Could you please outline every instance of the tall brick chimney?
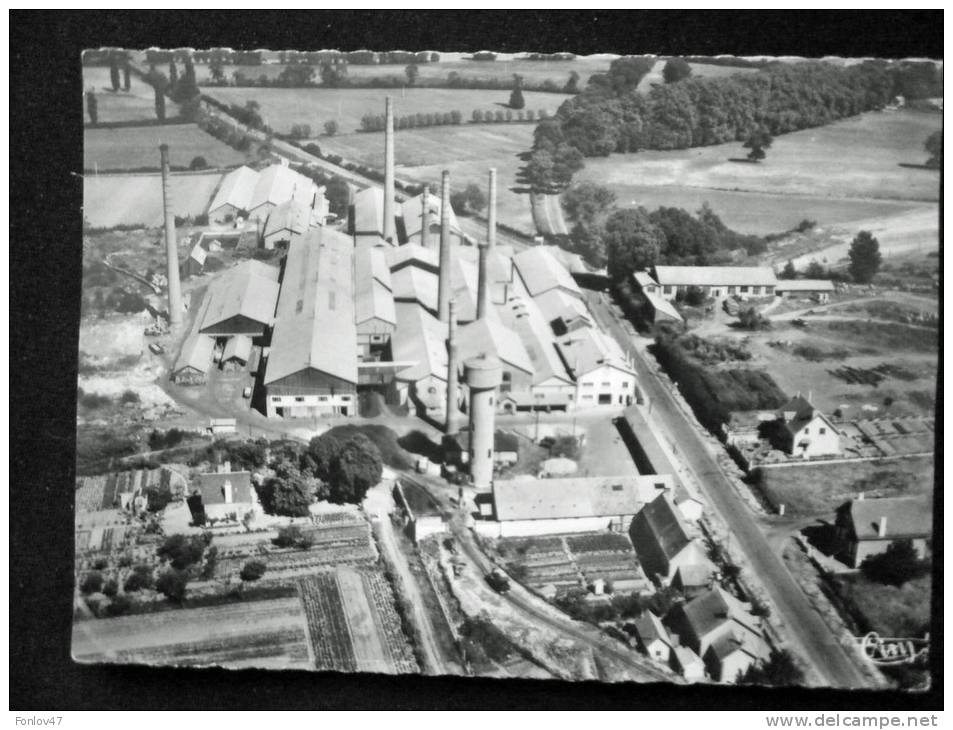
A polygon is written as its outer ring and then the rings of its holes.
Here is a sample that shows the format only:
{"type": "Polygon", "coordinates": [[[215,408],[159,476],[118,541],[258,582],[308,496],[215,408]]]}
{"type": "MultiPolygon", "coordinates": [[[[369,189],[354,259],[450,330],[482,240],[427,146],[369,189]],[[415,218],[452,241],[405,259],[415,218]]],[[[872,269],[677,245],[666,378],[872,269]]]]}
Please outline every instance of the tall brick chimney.
{"type": "Polygon", "coordinates": [[[496,181],[496,168],[489,168],[489,196],[487,226],[487,243],[491,250],[496,245],[496,206],[497,202],[496,181]]]}
{"type": "Polygon", "coordinates": [[[450,173],[445,169],[442,174],[441,203],[441,218],[439,260],[438,299],[438,320],[445,322],[449,321],[449,307],[451,283],[451,253],[450,230],[450,173]]]}
{"type": "Polygon", "coordinates": [[[423,248],[430,248],[430,219],[430,195],[428,187],[425,184],[421,197],[421,232],[420,243],[423,248]]]}
{"type": "Polygon", "coordinates": [[[182,324],[183,314],[175,223],[171,197],[168,151],[168,145],[162,144],[159,148],[160,152],[161,174],[167,266],[168,296],[170,324],[174,327],[182,324]]]}
{"type": "Polygon", "coordinates": [[[394,136],[393,105],[392,98],[388,95],[385,102],[385,170],[383,220],[383,238],[393,245],[398,245],[396,233],[394,208],[395,198],[394,157],[394,136]]]}
{"type": "Polygon", "coordinates": [[[456,434],[459,428],[458,391],[458,361],[456,338],[456,326],[457,326],[455,301],[451,297],[449,304],[448,341],[447,339],[448,360],[445,426],[445,433],[449,435],[456,434]]]}
{"type": "Polygon", "coordinates": [[[487,266],[488,251],[490,247],[488,243],[484,242],[478,242],[478,281],[477,304],[476,319],[483,319],[487,314],[489,303],[489,288],[487,266]]]}

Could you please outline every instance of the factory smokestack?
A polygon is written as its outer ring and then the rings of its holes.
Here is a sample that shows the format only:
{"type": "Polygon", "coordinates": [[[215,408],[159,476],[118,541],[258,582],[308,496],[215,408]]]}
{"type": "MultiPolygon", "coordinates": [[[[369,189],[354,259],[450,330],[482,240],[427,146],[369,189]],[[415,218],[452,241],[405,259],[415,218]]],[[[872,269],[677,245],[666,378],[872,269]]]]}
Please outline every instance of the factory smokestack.
{"type": "Polygon", "coordinates": [[[487,240],[488,246],[492,249],[496,243],[496,207],[497,201],[496,168],[489,168],[489,197],[487,227],[487,240]]]}
{"type": "Polygon", "coordinates": [[[495,393],[501,382],[502,366],[499,360],[494,357],[481,356],[464,362],[465,381],[469,389],[469,433],[470,455],[469,462],[471,477],[474,488],[484,490],[492,486],[494,456],[493,455],[495,427],[495,393]]]}
{"type": "Polygon", "coordinates": [[[172,208],[168,151],[168,145],[162,144],[160,148],[161,174],[167,266],[168,291],[170,324],[174,327],[182,324],[183,312],[180,284],[178,256],[174,215],[172,208]]]}
{"type": "Polygon", "coordinates": [[[388,96],[385,103],[385,171],[383,217],[383,238],[393,245],[397,245],[394,208],[395,196],[394,157],[394,130],[392,97],[388,96]]]}
{"type": "Polygon", "coordinates": [[[451,208],[450,203],[450,172],[445,169],[442,173],[441,205],[440,218],[441,226],[440,230],[438,310],[438,319],[446,323],[449,318],[449,308],[451,281],[451,260],[450,227],[449,217],[451,208]]]}
{"type": "Polygon", "coordinates": [[[430,245],[430,195],[428,186],[425,185],[421,197],[421,234],[420,238],[421,246],[428,249],[430,245]]]}
{"type": "Polygon", "coordinates": [[[456,328],[457,324],[455,306],[455,301],[451,298],[449,305],[448,340],[447,339],[448,360],[445,431],[448,435],[456,434],[458,430],[458,373],[456,335],[456,328]]]}
{"type": "Polygon", "coordinates": [[[489,244],[481,241],[478,245],[478,286],[476,319],[483,319],[487,314],[489,299],[489,288],[487,271],[489,244]]]}

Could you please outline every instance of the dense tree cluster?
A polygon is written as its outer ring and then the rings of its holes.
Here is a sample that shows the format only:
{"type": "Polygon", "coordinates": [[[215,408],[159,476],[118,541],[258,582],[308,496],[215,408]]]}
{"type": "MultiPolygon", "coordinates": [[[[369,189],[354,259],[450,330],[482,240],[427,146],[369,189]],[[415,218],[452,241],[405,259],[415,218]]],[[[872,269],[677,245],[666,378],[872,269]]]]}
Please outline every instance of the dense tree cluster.
{"type": "Polygon", "coordinates": [[[792,655],[788,651],[781,649],[773,649],[766,662],[753,664],[738,679],[738,684],[777,686],[801,686],[803,682],[803,673],[794,660],[792,655]]]}
{"type": "Polygon", "coordinates": [[[899,540],[891,543],[884,552],[866,557],[860,567],[864,576],[873,581],[889,585],[900,586],[908,581],[930,573],[931,564],[929,560],[921,559],[910,540],[899,540]]]}
{"type": "Polygon", "coordinates": [[[880,268],[882,257],[880,253],[878,240],[868,231],[860,231],[853,240],[848,252],[849,261],[848,270],[854,280],[859,283],[869,283],[880,268]]]}
{"type": "Polygon", "coordinates": [[[663,68],[662,74],[664,82],[667,84],[676,83],[691,76],[692,74],[692,69],[688,62],[680,57],[674,57],[667,60],[663,68]]]}
{"type": "MultiPolygon", "coordinates": [[[[394,122],[395,129],[399,130],[444,125],[458,125],[462,123],[463,117],[461,111],[453,110],[448,112],[424,113],[419,113],[395,117],[394,122]]],[[[377,132],[384,131],[386,124],[385,115],[367,114],[362,117],[360,132],[377,132]]]]}
{"type": "Polygon", "coordinates": [[[926,163],[926,166],[935,169],[942,169],[942,149],[943,145],[942,130],[938,130],[929,136],[925,142],[925,148],[930,155],[930,157],[926,163]]]}
{"type": "Polygon", "coordinates": [[[456,192],[451,194],[451,206],[456,213],[463,214],[482,211],[486,206],[487,202],[486,197],[481,187],[474,183],[469,183],[462,192],[456,192]]]}
{"type": "Polygon", "coordinates": [[[642,149],[668,150],[746,140],[759,129],[773,136],[832,122],[868,110],[882,108],[897,91],[900,68],[877,60],[845,67],[819,62],[772,64],[758,73],[712,78],[683,78],[676,83],[655,86],[645,95],[637,88],[656,61],[653,57],[627,57],[614,60],[608,73],[592,75],[585,90],[562,104],[553,123],[562,135],[556,135],[551,125],[537,125],[532,156],[541,160],[532,168],[542,173],[559,163],[557,158],[575,151],[585,156],[604,156],[616,152],[633,152],[642,149]],[[553,155],[553,139],[559,136],[564,146],[553,155]]]}

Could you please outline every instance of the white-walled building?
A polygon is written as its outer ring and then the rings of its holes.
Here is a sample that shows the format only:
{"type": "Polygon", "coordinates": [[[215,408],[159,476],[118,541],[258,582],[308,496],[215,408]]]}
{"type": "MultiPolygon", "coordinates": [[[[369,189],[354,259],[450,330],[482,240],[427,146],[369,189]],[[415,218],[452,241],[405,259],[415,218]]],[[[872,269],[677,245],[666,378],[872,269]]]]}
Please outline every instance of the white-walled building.
{"type": "Polygon", "coordinates": [[[782,446],[787,453],[807,459],[825,456],[836,456],[842,453],[840,433],[827,416],[818,410],[806,399],[798,395],[779,409],[778,416],[782,446]]]}
{"type": "Polygon", "coordinates": [[[654,266],[653,275],[646,272],[637,272],[634,278],[637,284],[645,293],[656,294],[667,300],[674,300],[679,293],[684,294],[691,287],[698,288],[706,296],[717,298],[731,296],[736,296],[742,299],[753,297],[774,295],[778,281],[773,270],[769,267],[731,266],[660,266],[654,266]]]}
{"type": "Polygon", "coordinates": [[[577,408],[585,408],[600,405],[622,407],[628,406],[635,402],[637,394],[637,376],[621,348],[615,340],[595,327],[587,327],[567,333],[556,340],[556,347],[569,374],[575,379],[576,387],[575,403],[577,408]]]}

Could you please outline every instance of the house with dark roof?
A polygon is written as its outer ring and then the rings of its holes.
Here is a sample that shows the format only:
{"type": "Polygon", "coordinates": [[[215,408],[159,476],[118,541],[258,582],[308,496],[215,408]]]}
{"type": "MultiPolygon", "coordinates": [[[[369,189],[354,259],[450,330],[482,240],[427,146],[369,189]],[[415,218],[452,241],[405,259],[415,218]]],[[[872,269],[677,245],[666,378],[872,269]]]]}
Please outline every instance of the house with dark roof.
{"type": "Polygon", "coordinates": [[[712,566],[700,543],[690,535],[681,514],[670,493],[664,492],[643,507],[634,518],[629,529],[630,537],[640,561],[647,575],[666,584],[680,567],[691,565],[712,566]]]}
{"type": "Polygon", "coordinates": [[[770,653],[764,638],[761,620],[751,614],[749,605],[740,601],[722,588],[717,585],[710,590],[685,603],[678,604],[668,613],[666,623],[671,631],[678,634],[681,643],[694,651],[704,662],[710,676],[719,682],[731,682],[755,663],[765,661],[770,653]]]}
{"type": "Polygon", "coordinates": [[[699,563],[679,566],[676,570],[671,582],[671,586],[680,592],[689,600],[712,588],[715,572],[712,565],[699,563]]]}
{"type": "Polygon", "coordinates": [[[701,681],[706,679],[707,674],[705,665],[701,658],[693,651],[689,648],[685,646],[674,646],[670,656],[670,668],[682,675],[688,682],[701,681]]]}
{"type": "Polygon", "coordinates": [[[919,555],[924,558],[931,554],[933,518],[932,500],[926,496],[871,499],[856,499],[846,503],[838,510],[834,526],[844,546],[840,558],[851,567],[858,567],[867,557],[885,552],[892,543],[902,540],[909,540],[919,555]]]}
{"type": "Polygon", "coordinates": [[[659,617],[649,610],[645,610],[633,623],[640,650],[654,660],[667,664],[670,660],[674,642],[672,638],[659,617]]]}
{"type": "Polygon", "coordinates": [[[827,416],[813,406],[809,401],[798,394],[779,409],[778,414],[780,447],[789,454],[807,459],[816,457],[841,455],[842,451],[840,433],[827,416]]]}
{"type": "Polygon", "coordinates": [[[245,514],[258,508],[257,495],[251,481],[251,473],[244,472],[224,472],[200,474],[194,483],[187,503],[196,524],[203,524],[207,521],[240,521],[245,514]]]}

